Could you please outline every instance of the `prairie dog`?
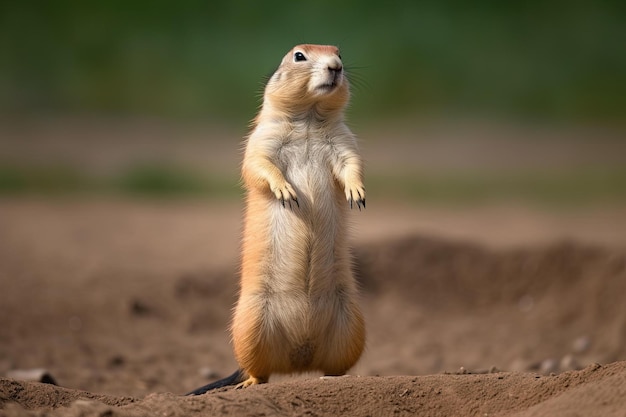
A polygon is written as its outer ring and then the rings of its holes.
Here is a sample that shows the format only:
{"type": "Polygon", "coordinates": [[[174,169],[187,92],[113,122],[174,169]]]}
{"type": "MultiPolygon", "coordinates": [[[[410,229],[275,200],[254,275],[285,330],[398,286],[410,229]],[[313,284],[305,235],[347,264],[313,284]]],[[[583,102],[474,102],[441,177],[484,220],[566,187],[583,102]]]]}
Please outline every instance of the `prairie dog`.
{"type": "Polygon", "coordinates": [[[365,193],[362,177],[362,163],[355,137],[344,123],[344,111],[349,99],[349,85],[337,47],[305,44],[294,47],[285,57],[266,85],[262,107],[254,122],[252,131],[247,140],[242,167],[242,177],[247,194],[242,249],[241,288],[231,327],[234,350],[240,369],[230,376],[189,393],[200,394],[218,387],[238,384],[243,387],[267,382],[271,374],[320,371],[327,375],[343,375],[357,362],[364,348],[365,334],[364,320],[358,305],[356,284],[351,267],[347,218],[351,208],[365,208],[365,193]]]}

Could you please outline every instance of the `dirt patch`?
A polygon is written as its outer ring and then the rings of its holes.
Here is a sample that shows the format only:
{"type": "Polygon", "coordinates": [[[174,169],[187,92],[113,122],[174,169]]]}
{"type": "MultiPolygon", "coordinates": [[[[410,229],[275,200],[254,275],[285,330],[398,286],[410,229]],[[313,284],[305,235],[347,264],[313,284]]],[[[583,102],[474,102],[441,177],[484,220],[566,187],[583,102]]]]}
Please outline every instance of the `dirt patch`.
{"type": "Polygon", "coordinates": [[[357,416],[412,415],[435,416],[466,415],[552,416],[561,415],[622,416],[626,404],[626,362],[620,362],[604,366],[593,365],[581,371],[573,371],[559,375],[543,376],[521,373],[496,373],[488,375],[436,375],[416,377],[346,377],[327,380],[312,379],[255,386],[243,391],[224,389],[195,397],[183,397],[167,393],[146,395],[143,399],[117,398],[38,384],[0,379],[0,399],[4,407],[2,414],[8,416],[135,416],[159,414],[177,416],[204,415],[230,415],[253,416],[280,415],[298,416],[347,415],[357,416]]]}
{"type": "Polygon", "coordinates": [[[626,401],[626,321],[623,297],[626,292],[626,256],[622,246],[611,247],[563,239],[544,244],[500,246],[483,244],[481,239],[461,241],[413,232],[401,237],[370,238],[355,247],[355,260],[361,282],[368,333],[367,351],[350,377],[320,380],[317,375],[273,378],[270,384],[239,391],[226,388],[194,399],[179,395],[236,369],[226,331],[237,288],[236,248],[239,212],[228,206],[192,203],[3,201],[0,205],[0,318],[0,376],[18,369],[45,368],[61,387],[7,378],[0,379],[0,415],[125,416],[165,414],[175,416],[212,415],[502,415],[623,415],[626,401]]]}

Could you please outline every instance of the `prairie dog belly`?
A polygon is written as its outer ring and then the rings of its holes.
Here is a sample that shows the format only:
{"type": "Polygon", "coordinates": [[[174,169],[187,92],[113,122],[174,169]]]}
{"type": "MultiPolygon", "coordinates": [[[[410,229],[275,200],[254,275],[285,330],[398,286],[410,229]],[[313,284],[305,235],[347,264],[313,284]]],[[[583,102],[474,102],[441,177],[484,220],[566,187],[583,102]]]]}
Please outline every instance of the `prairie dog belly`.
{"type": "Polygon", "coordinates": [[[284,146],[278,156],[277,164],[298,195],[298,204],[292,202],[285,207],[275,199],[270,200],[269,228],[271,236],[275,236],[268,249],[272,265],[266,278],[272,290],[264,295],[267,299],[266,320],[275,324],[276,329],[267,334],[274,339],[271,344],[285,347],[284,357],[288,359],[288,370],[298,369],[303,370],[319,368],[316,364],[329,348],[325,344],[334,342],[328,332],[334,328],[334,323],[344,321],[346,294],[352,291],[349,253],[346,246],[345,220],[347,209],[341,188],[337,184],[330,165],[330,146],[300,142],[284,146]]]}
{"type": "Polygon", "coordinates": [[[306,262],[307,270],[304,276],[294,276],[293,280],[298,280],[313,297],[321,290],[320,286],[333,286],[333,266],[343,259],[341,251],[347,252],[346,237],[346,221],[348,207],[343,196],[343,192],[334,175],[331,167],[332,145],[315,139],[306,139],[285,145],[278,154],[277,166],[281,167],[286,179],[294,188],[298,197],[298,204],[291,203],[289,211],[277,204],[273,204],[273,226],[277,232],[297,235],[295,242],[285,238],[284,245],[277,239],[276,256],[292,253],[300,262],[306,262]]]}

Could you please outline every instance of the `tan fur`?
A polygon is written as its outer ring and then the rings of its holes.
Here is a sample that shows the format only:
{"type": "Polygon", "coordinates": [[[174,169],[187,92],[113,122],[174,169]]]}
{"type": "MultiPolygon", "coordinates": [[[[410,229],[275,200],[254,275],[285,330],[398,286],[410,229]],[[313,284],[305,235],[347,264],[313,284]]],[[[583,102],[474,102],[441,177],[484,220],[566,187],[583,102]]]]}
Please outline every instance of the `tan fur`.
{"type": "Polygon", "coordinates": [[[357,302],[357,287],[352,272],[347,233],[349,208],[365,206],[365,193],[362,180],[362,164],[355,137],[343,122],[343,111],[349,99],[349,88],[337,47],[299,44],[286,55],[266,86],[263,104],[246,144],[242,173],[247,199],[242,254],[241,289],[232,324],[232,336],[236,358],[249,378],[241,386],[266,382],[272,373],[292,373],[317,370],[329,375],[342,375],[357,362],[363,350],[365,338],[364,321],[357,302]],[[307,61],[295,62],[294,55],[301,52],[307,61]]]}

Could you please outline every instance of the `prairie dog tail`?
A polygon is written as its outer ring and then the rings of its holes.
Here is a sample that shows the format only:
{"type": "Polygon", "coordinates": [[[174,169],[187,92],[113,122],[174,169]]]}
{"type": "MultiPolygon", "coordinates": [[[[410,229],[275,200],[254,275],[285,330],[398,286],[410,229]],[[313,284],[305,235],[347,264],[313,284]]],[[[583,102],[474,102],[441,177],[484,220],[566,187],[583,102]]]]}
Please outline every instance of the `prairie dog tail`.
{"type": "Polygon", "coordinates": [[[193,395],[201,395],[211,390],[212,390],[228,386],[237,385],[246,381],[249,377],[247,373],[241,369],[239,369],[229,376],[196,389],[184,395],[190,396],[193,395]]]}

